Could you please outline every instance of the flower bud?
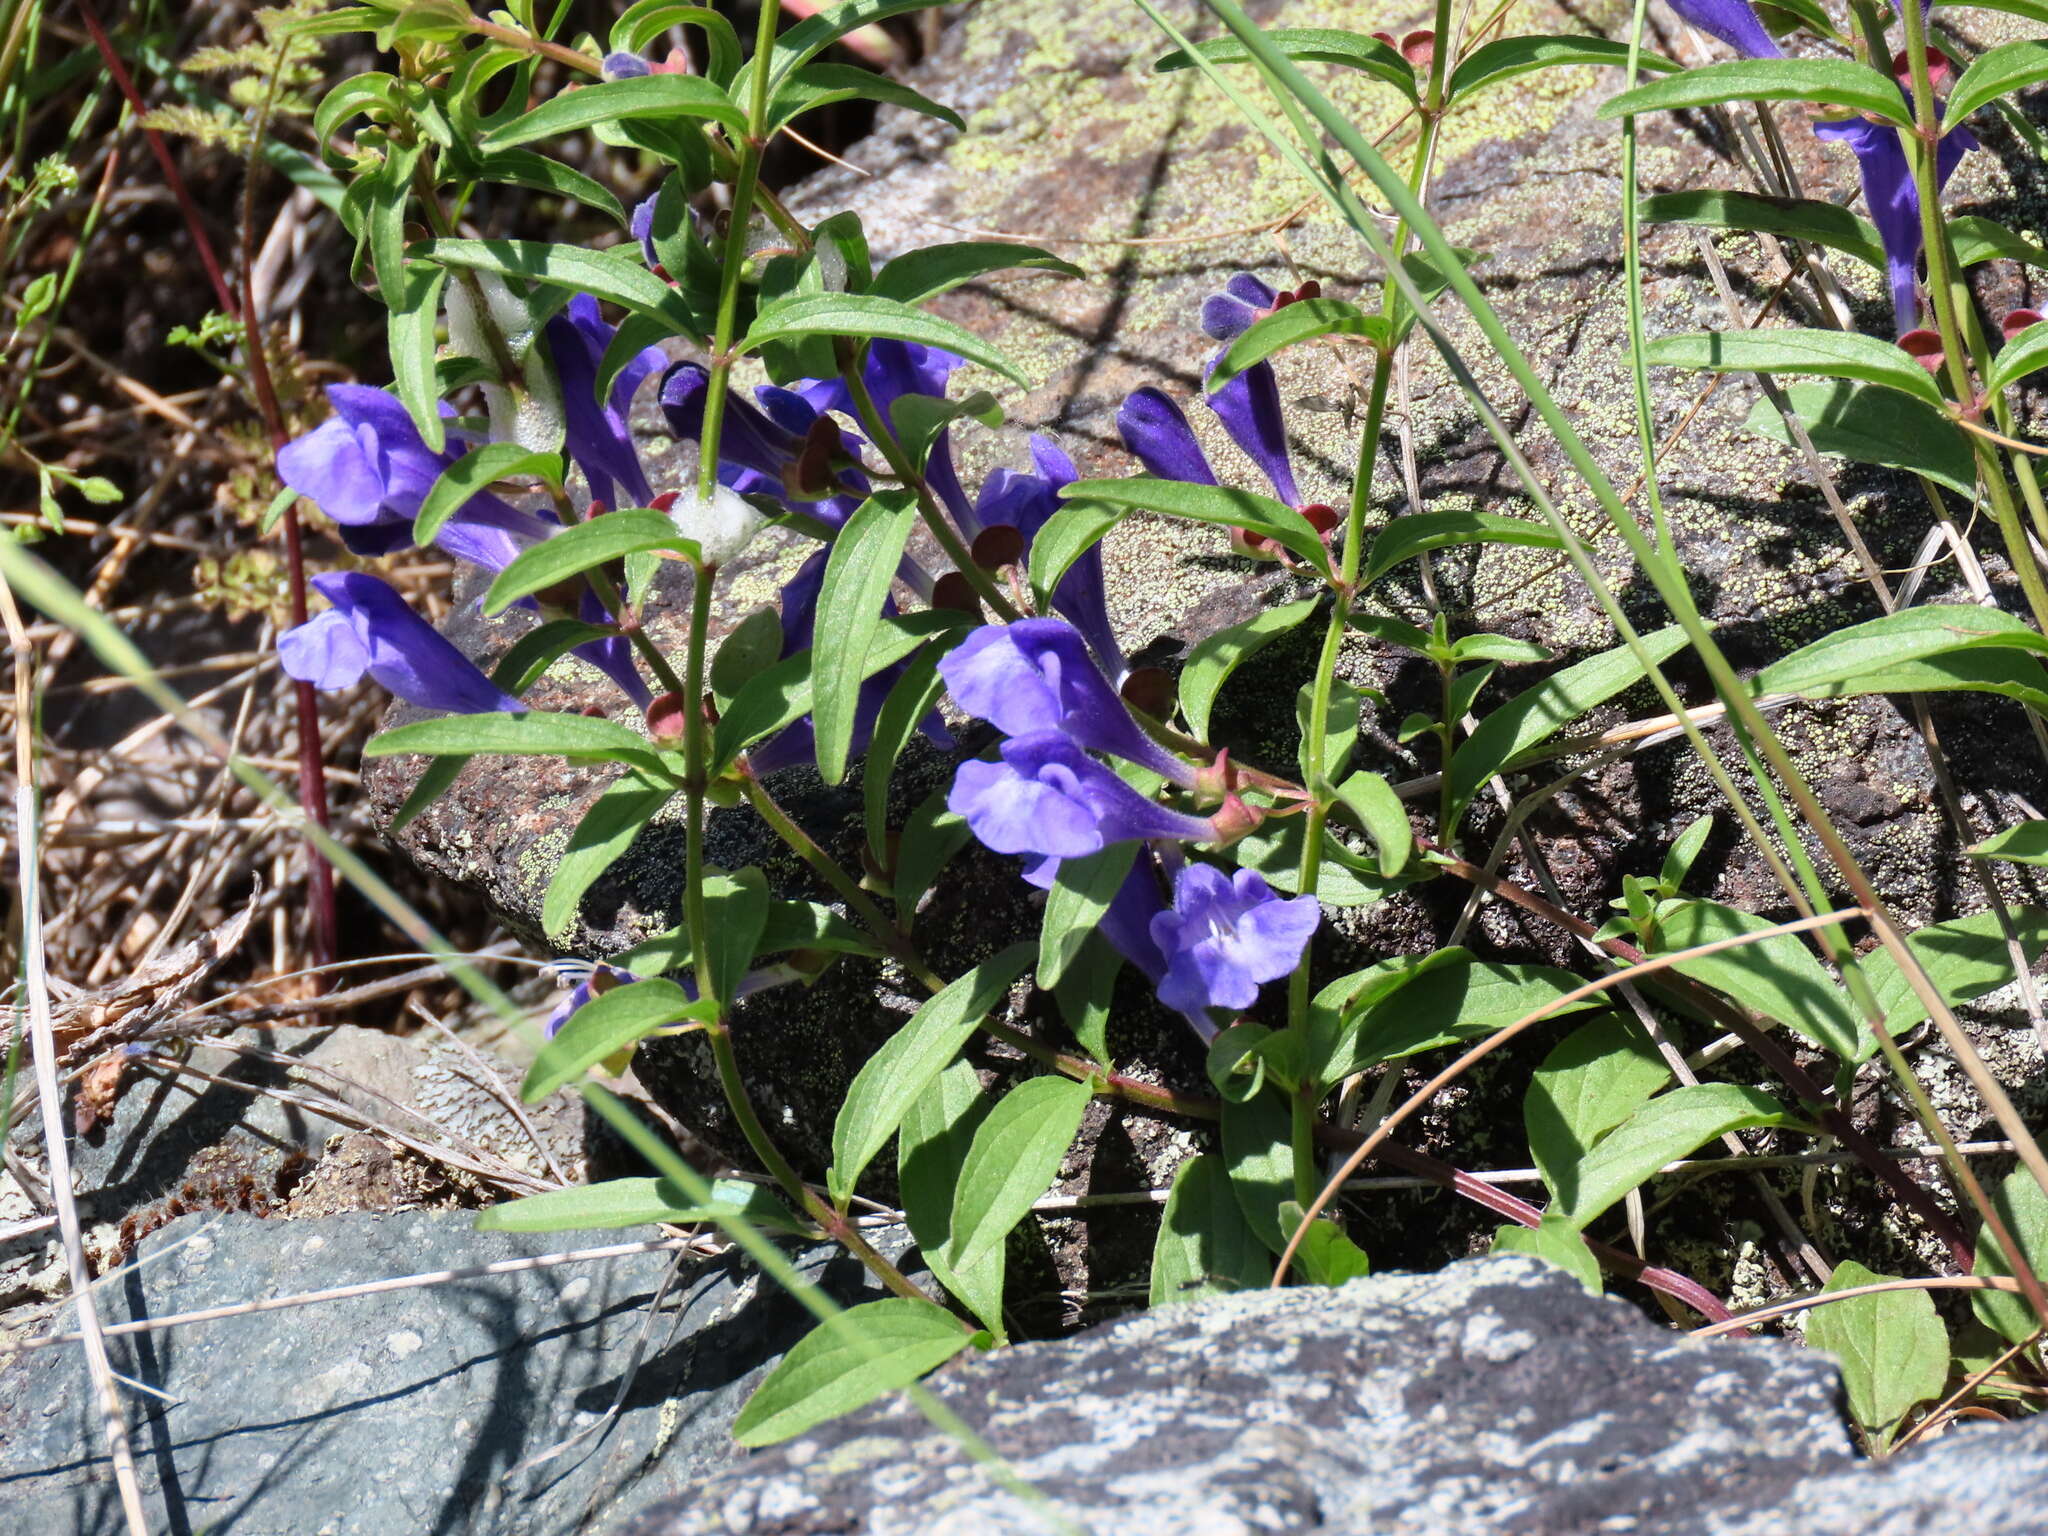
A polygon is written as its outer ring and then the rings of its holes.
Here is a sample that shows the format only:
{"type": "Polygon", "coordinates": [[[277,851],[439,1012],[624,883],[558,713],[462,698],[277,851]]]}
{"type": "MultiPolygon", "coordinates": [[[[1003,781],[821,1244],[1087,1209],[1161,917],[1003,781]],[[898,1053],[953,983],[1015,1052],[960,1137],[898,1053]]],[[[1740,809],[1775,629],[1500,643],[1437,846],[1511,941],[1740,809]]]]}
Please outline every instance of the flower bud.
{"type": "Polygon", "coordinates": [[[671,691],[657,695],[646,707],[645,718],[651,738],[663,745],[674,745],[683,741],[688,725],[686,702],[681,694],[671,691]]]}
{"type": "Polygon", "coordinates": [[[930,605],[935,609],[949,609],[978,617],[981,611],[979,600],[969,580],[958,571],[949,571],[936,578],[930,605]]]}
{"type": "Polygon", "coordinates": [[[970,552],[975,565],[983,570],[994,571],[1020,563],[1024,557],[1026,545],[1021,530],[1006,524],[993,524],[982,531],[973,541],[970,552]]]}
{"type": "Polygon", "coordinates": [[[1945,365],[1945,348],[1941,336],[1936,332],[1926,329],[1915,329],[1899,337],[1898,346],[1931,374],[1938,374],[1945,365]]]}
{"type": "Polygon", "coordinates": [[[1234,843],[1258,828],[1265,818],[1265,813],[1233,793],[1227,795],[1221,808],[1209,818],[1213,842],[1220,846],[1234,843]]]}

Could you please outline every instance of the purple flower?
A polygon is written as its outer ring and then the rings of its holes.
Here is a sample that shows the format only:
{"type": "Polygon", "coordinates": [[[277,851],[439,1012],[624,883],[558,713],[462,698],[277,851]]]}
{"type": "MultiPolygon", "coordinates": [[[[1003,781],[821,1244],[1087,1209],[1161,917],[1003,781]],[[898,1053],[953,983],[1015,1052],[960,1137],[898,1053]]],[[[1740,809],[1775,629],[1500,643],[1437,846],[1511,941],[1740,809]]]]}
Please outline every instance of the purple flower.
{"type": "Polygon", "coordinates": [[[1320,921],[1320,907],[1312,895],[1283,900],[1254,870],[1240,870],[1232,877],[1207,864],[1189,863],[1179,875],[1172,908],[1151,918],[1151,936],[1165,957],[1166,971],[1158,993],[1163,1004],[1195,1016],[1213,1008],[1241,1010],[1255,1002],[1260,984],[1291,974],[1301,962],[1305,948],[1320,921]]]}
{"type": "Polygon", "coordinates": [[[1754,58],[1770,58],[1782,56],[1780,48],[1764,27],[1747,0],[1668,0],[1672,10],[1693,27],[1714,37],[1746,56],[1754,58]]]}
{"type": "Polygon", "coordinates": [[[647,506],[654,495],[629,428],[630,403],[642,382],[667,361],[659,348],[644,349],[620,370],[605,401],[595,395],[599,368],[618,328],[603,322],[595,298],[579,294],[571,299],[567,311],[548,320],[545,333],[563,398],[566,453],[582,472],[592,500],[610,505],[647,506]]]}
{"type": "Polygon", "coordinates": [[[381,580],[363,573],[328,573],[314,577],[312,583],[334,606],[279,637],[277,649],[286,674],[327,691],[350,687],[367,674],[401,700],[420,707],[457,713],[525,710],[523,703],[499,689],[474,663],[409,608],[399,594],[381,580]]]}
{"type": "MultiPolygon", "coordinates": [[[[791,481],[805,451],[807,438],[821,413],[795,391],[763,386],[756,394],[759,405],[735,393],[727,398],[720,435],[720,480],[741,494],[760,494],[787,501],[793,499],[791,481]]],[[[685,361],[674,366],[663,377],[660,393],[661,408],[677,437],[694,442],[702,438],[708,372],[699,364],[685,361]]],[[[835,527],[844,522],[868,493],[868,481],[855,469],[841,469],[834,478],[845,493],[805,504],[807,512],[835,527]]]]}
{"type": "MultiPolygon", "coordinates": [[[[573,980],[573,984],[556,1004],[544,1026],[546,1038],[553,1039],[574,1013],[596,996],[617,986],[643,979],[630,971],[599,962],[594,963],[577,960],[560,960],[547,967],[559,982],[573,980]]],[[[695,1000],[694,982],[683,979],[682,984],[687,994],[695,1000]]]]}
{"type": "MultiPolygon", "coordinates": [[[[1205,397],[1234,442],[1259,467],[1282,502],[1297,508],[1301,502],[1287,450],[1286,431],[1276,376],[1270,364],[1261,361],[1205,397]]],[[[1166,394],[1149,385],[1129,396],[1118,414],[1118,432],[1128,450],[1156,477],[1198,484],[1219,483],[1184,414],[1166,394]]],[[[1224,291],[1205,300],[1200,320],[1206,335],[1226,344],[1244,332],[1256,319],[1292,297],[1278,294],[1258,278],[1242,273],[1232,276],[1224,291]]],[[[1207,367],[1212,374],[1224,351],[1220,348],[1207,367]]]]}
{"type": "Polygon", "coordinates": [[[1006,740],[998,763],[976,760],[961,764],[948,797],[948,809],[965,818],[977,838],[992,851],[1060,859],[1086,856],[1114,842],[1154,838],[1203,841],[1212,835],[1208,821],[1163,807],[1126,784],[1117,774],[1088,756],[1072,739],[1056,731],[1043,731],[1006,740]]]}
{"type": "MultiPolygon", "coordinates": [[[[278,450],[277,471],[285,485],[316,503],[339,526],[344,543],[357,555],[377,556],[412,546],[412,525],[429,490],[457,453],[434,453],[420,435],[404,405],[383,390],[356,385],[332,385],[326,391],[335,414],[313,430],[278,450]]],[[[549,534],[554,525],[484,492],[470,499],[440,530],[435,543],[463,560],[494,570],[501,570],[523,547],[549,534]]]]}
{"type": "Polygon", "coordinates": [[[1007,736],[1020,737],[1049,732],[1060,733],[1081,747],[1118,756],[1151,769],[1179,785],[1192,785],[1195,776],[1188,764],[1149,740],[1090,659],[1083,636],[1061,619],[1038,618],[979,629],[941,661],[939,670],[955,702],[965,711],[992,723],[1007,736]]]}
{"type": "MultiPolygon", "coordinates": [[[[1900,335],[1917,327],[1919,315],[1917,276],[1923,242],[1919,198],[1898,130],[1858,116],[1844,121],[1815,124],[1816,137],[1848,144],[1858,159],[1866,204],[1883,243],[1897,329],[1900,335]]],[[[1965,153],[1979,146],[1967,129],[1953,128],[1943,136],[1937,155],[1937,186],[1944,186],[1965,153]]]]}
{"type": "MultiPolygon", "coordinates": [[[[1023,474],[1002,467],[992,471],[983,484],[974,509],[981,526],[1011,526],[1023,535],[1027,552],[1044,524],[1059,507],[1060,492],[1079,477],[1071,458],[1050,439],[1034,434],[1029,442],[1037,474],[1023,474]]],[[[1096,543],[1075,561],[1052,592],[1052,606],[1080,630],[1114,684],[1120,682],[1129,670],[1109,618],[1100,546],[1096,543]]]]}

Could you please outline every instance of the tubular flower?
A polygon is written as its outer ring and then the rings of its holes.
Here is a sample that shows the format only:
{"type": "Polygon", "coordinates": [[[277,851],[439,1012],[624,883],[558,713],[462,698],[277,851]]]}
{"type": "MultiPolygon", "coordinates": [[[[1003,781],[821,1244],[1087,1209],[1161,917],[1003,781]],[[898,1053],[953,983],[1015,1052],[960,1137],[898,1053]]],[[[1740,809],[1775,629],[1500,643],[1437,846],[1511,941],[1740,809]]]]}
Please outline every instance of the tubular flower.
{"type": "MultiPolygon", "coordinates": [[[[1867,208],[1883,242],[1897,330],[1901,335],[1917,327],[1920,309],[1917,286],[1923,236],[1919,198],[1898,129],[1859,117],[1844,121],[1816,123],[1814,131],[1819,138],[1847,144],[1857,157],[1867,208]]],[[[1944,186],[1965,154],[1979,145],[1969,130],[1958,127],[1944,133],[1936,158],[1937,187],[1944,186]]]]}
{"type": "Polygon", "coordinates": [[[424,708],[460,713],[525,710],[523,703],[499,689],[475,664],[408,607],[398,593],[378,578],[360,573],[328,573],[313,577],[313,584],[333,606],[279,637],[278,652],[286,674],[324,690],[347,688],[367,675],[405,702],[424,708]]]}
{"type": "Polygon", "coordinates": [[[548,320],[545,333],[563,397],[566,454],[582,472],[592,500],[610,505],[647,506],[655,495],[634,444],[628,421],[631,401],[641,384],[667,361],[659,348],[644,349],[621,369],[604,401],[598,400],[596,389],[600,364],[617,330],[602,320],[595,298],[580,294],[572,298],[566,312],[548,320]]]}
{"type": "Polygon", "coordinates": [[[1157,772],[1177,785],[1192,786],[1195,776],[1189,765],[1148,738],[1089,657],[1085,641],[1074,627],[1059,619],[1031,619],[979,629],[941,661],[939,671],[956,703],[965,711],[992,723],[1007,736],[1020,737],[1052,732],[1065,736],[1079,747],[1117,756],[1157,772]]]}
{"type": "Polygon", "coordinates": [[[1172,908],[1151,918],[1151,936],[1165,958],[1165,976],[1158,989],[1161,1002],[1197,1018],[1213,1008],[1241,1011],[1256,1001],[1259,985],[1293,973],[1320,921],[1320,906],[1312,895],[1283,899],[1254,871],[1241,869],[1232,876],[1204,863],[1189,863],[1179,874],[1172,908]]]}
{"type": "MultiPolygon", "coordinates": [[[[1070,457],[1050,439],[1034,434],[1030,443],[1036,474],[1024,474],[1000,467],[990,473],[977,498],[975,514],[984,531],[993,526],[1012,526],[1022,535],[1026,557],[1039,531],[1060,505],[1060,491],[1080,477],[1070,457]]],[[[1130,670],[1110,622],[1100,547],[1097,542],[1073,563],[1051,594],[1052,607],[1079,629],[1113,684],[1120,683],[1130,670]]]]}
{"type": "MultiPolygon", "coordinates": [[[[429,491],[460,450],[436,453],[424,441],[405,407],[384,390],[355,385],[332,385],[327,392],[334,414],[319,426],[277,450],[277,471],[285,485],[312,501],[338,525],[343,541],[354,554],[371,557],[412,546],[412,526],[429,491]]],[[[519,510],[486,492],[467,501],[436,535],[436,543],[461,559],[493,570],[501,569],[525,546],[548,535],[554,523],[519,510]]]]}
{"type": "MultiPolygon", "coordinates": [[[[1087,856],[1115,842],[1157,838],[1201,841],[1213,836],[1209,821],[1165,808],[1137,791],[1058,731],[1043,731],[1005,741],[1000,762],[970,761],[960,766],[948,798],[948,809],[965,818],[977,838],[994,852],[1060,859],[1087,856]]],[[[1049,871],[1033,871],[1033,883],[1050,884],[1049,871]]]]}
{"type": "Polygon", "coordinates": [[[1671,8],[1684,21],[1751,58],[1782,57],[1780,48],[1765,28],[1747,0],[1667,0],[1671,8]]]}

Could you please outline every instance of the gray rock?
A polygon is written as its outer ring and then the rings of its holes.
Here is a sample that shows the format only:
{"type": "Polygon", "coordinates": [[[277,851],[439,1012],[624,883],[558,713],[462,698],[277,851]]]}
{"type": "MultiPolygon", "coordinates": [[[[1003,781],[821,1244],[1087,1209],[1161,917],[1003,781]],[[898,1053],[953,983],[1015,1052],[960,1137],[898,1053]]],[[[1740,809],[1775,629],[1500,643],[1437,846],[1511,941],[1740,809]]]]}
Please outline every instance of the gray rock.
{"type": "MultiPolygon", "coordinates": [[[[153,1530],[235,1532],[239,1536],[554,1536],[627,1516],[732,1460],[729,1422],[761,1373],[810,1326],[799,1303],[743,1266],[737,1257],[683,1257],[664,1312],[649,1319],[648,1306],[673,1255],[654,1253],[479,1278],[224,1320],[109,1341],[116,1370],[165,1395],[125,1394],[138,1467],[153,1530]],[[513,1469],[598,1420],[618,1393],[643,1329],[646,1349],[616,1422],[535,1467],[513,1469]]],[[[112,1322],[603,1244],[609,1235],[476,1233],[468,1212],[415,1212],[300,1221],[185,1217],[143,1242],[136,1266],[100,1292],[103,1317],[112,1322]]],[[[0,1527],[10,1532],[94,1536],[124,1529],[81,1355],[73,1346],[0,1361],[0,1527]]],[[[861,1270],[834,1250],[804,1254],[799,1267],[845,1304],[871,1298],[861,1270]]]]}
{"type": "Polygon", "coordinates": [[[724,1471],[626,1526],[636,1536],[1038,1536],[1054,1511],[1082,1531],[1118,1536],[1508,1536],[1768,1532],[2014,1536],[2039,1531],[2048,1481],[2048,1442],[2039,1431],[1967,1431],[1877,1470],[1855,1463],[1839,1414],[1833,1363],[1775,1342],[1686,1342],[1530,1258],[1511,1256],[1457,1264],[1436,1275],[1383,1275],[1330,1290],[1250,1293],[1104,1326],[1071,1341],[1025,1345],[945,1371],[931,1383],[937,1396],[1051,1501],[1041,1510],[996,1487],[901,1398],[881,1403],[724,1471]]]}

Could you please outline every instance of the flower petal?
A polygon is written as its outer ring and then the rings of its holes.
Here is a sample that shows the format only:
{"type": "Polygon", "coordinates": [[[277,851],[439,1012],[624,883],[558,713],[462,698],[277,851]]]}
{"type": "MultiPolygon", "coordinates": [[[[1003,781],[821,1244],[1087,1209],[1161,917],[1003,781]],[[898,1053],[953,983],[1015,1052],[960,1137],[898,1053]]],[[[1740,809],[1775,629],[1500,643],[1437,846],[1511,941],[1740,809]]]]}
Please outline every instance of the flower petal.
{"type": "Polygon", "coordinates": [[[1129,396],[1119,410],[1117,420],[1118,433],[1127,450],[1137,457],[1151,475],[1166,479],[1201,485],[1217,485],[1216,477],[1180,408],[1158,388],[1146,385],[1129,396]]]}

